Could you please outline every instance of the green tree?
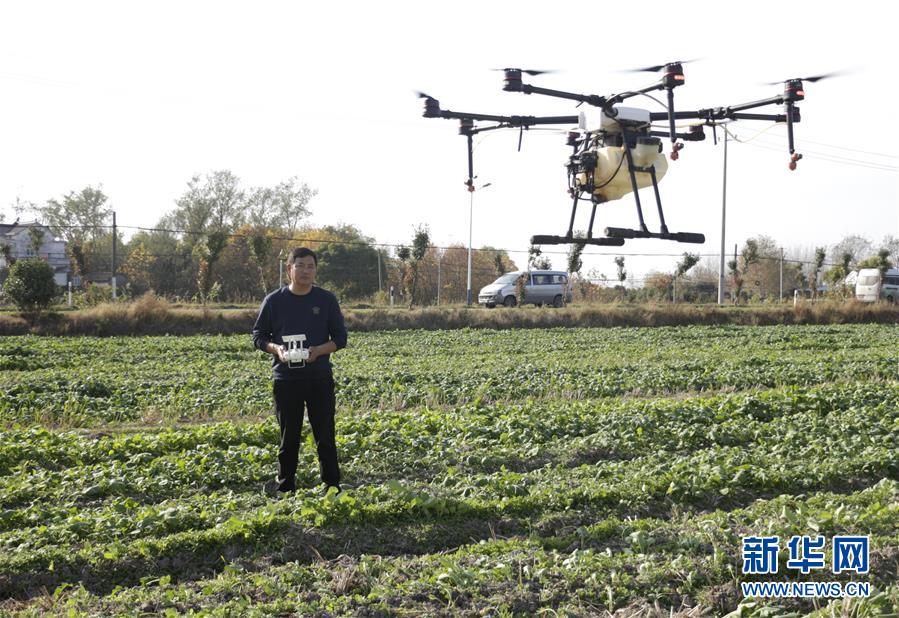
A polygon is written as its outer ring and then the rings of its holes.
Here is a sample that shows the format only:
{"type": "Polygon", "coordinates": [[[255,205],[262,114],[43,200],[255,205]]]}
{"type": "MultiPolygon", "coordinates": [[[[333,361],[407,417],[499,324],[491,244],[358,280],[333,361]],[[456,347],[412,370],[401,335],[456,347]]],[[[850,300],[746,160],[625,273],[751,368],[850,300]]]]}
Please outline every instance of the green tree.
{"type": "Polygon", "coordinates": [[[191,247],[202,239],[202,235],[212,232],[229,233],[241,225],[246,199],[238,178],[229,170],[220,170],[209,173],[203,178],[197,174],[191,178],[185,191],[176,202],[176,208],[162,219],[158,227],[175,229],[185,233],[185,240],[191,247]]]}
{"type": "Polygon", "coordinates": [[[35,258],[17,260],[10,268],[8,275],[3,287],[4,295],[25,314],[35,318],[44,310],[49,307],[57,293],[57,287],[54,280],[54,269],[46,261],[35,258]]]}
{"type": "Polygon", "coordinates": [[[100,187],[88,186],[77,192],[73,191],[63,196],[61,200],[51,199],[47,201],[46,205],[37,209],[44,223],[48,225],[56,236],[66,241],[69,246],[82,246],[85,242],[97,238],[107,232],[110,216],[112,211],[108,204],[108,198],[100,187]]]}
{"type": "Polygon", "coordinates": [[[535,270],[547,270],[551,268],[551,263],[548,257],[542,255],[542,248],[538,245],[530,245],[528,251],[528,270],[534,269],[535,270]]]}
{"type": "MultiPolygon", "coordinates": [[[[112,232],[108,231],[86,241],[82,247],[70,252],[73,262],[77,262],[82,273],[101,271],[112,271],[112,232]]],[[[128,249],[120,234],[116,234],[117,270],[128,260],[128,249]]]]}
{"type": "Polygon", "coordinates": [[[12,254],[12,249],[10,245],[6,243],[0,243],[0,255],[2,255],[7,266],[11,265],[16,261],[12,254]]]}
{"type": "Polygon", "coordinates": [[[819,273],[821,272],[826,258],[826,250],[822,247],[816,247],[815,251],[813,275],[811,278],[812,293],[814,298],[817,298],[817,293],[819,273]]]}
{"type": "Polygon", "coordinates": [[[880,272],[880,276],[884,277],[887,271],[893,266],[889,258],[891,253],[885,248],[880,250],[876,256],[872,256],[857,263],[857,269],[870,268],[877,268],[880,272]]]}
{"type": "Polygon", "coordinates": [[[160,295],[171,297],[183,297],[193,295],[196,289],[196,265],[191,253],[191,245],[181,241],[173,233],[158,231],[141,231],[131,236],[126,253],[130,254],[134,248],[142,245],[151,260],[143,263],[150,288],[160,295]]]}
{"type": "Polygon", "coordinates": [[[268,288],[265,275],[273,243],[271,235],[262,229],[255,229],[250,237],[250,246],[252,258],[259,270],[260,283],[262,295],[265,296],[268,292],[268,288]]]}
{"type": "Polygon", "coordinates": [[[214,287],[213,268],[227,244],[228,235],[220,231],[216,231],[208,233],[203,240],[195,244],[193,252],[198,261],[197,284],[199,297],[202,304],[205,305],[216,296],[212,292],[214,287]]]}
{"type": "Polygon", "coordinates": [[[43,230],[39,225],[35,225],[28,228],[29,245],[35,255],[39,254],[40,249],[43,244],[45,235],[43,230]]]}
{"type": "Polygon", "coordinates": [[[728,260],[728,270],[731,276],[733,288],[733,303],[736,304],[739,302],[744,282],[739,265],[738,259],[728,260]]]}
{"type": "MultiPolygon", "coordinates": [[[[573,242],[569,245],[567,257],[567,269],[570,275],[580,275],[580,272],[583,266],[582,255],[585,247],[585,243],[573,242]]],[[[583,232],[578,231],[573,235],[577,239],[582,239],[584,236],[583,232]]]]}
{"type": "Polygon", "coordinates": [[[685,252],[682,258],[678,263],[676,269],[676,276],[680,277],[684,275],[699,262],[700,257],[696,254],[692,254],[685,252]]]}
{"type": "Polygon", "coordinates": [[[682,258],[677,264],[675,273],[672,279],[673,297],[673,302],[676,302],[676,280],[684,275],[699,262],[699,256],[698,255],[685,252],[682,258]]]}
{"type": "Polygon", "coordinates": [[[409,261],[410,267],[407,272],[408,279],[407,288],[409,291],[409,308],[413,308],[420,265],[428,250],[430,243],[430,235],[427,225],[422,224],[416,228],[411,247],[409,261]]]}
{"type": "Polygon", "coordinates": [[[493,255],[493,267],[494,273],[497,278],[501,276],[505,272],[504,268],[503,255],[501,252],[497,251],[493,255]]]}
{"type": "Polygon", "coordinates": [[[618,256],[613,259],[617,269],[617,277],[622,287],[626,279],[627,275],[625,268],[625,256],[618,256]]]}
{"type": "Polygon", "coordinates": [[[143,241],[131,246],[128,257],[121,267],[121,271],[128,279],[132,294],[135,297],[153,289],[152,274],[156,259],[147,249],[143,241]]]}
{"type": "Polygon", "coordinates": [[[378,253],[373,245],[374,239],[363,236],[359,230],[351,225],[325,226],[321,231],[332,239],[321,243],[317,249],[320,260],[317,275],[322,284],[332,289],[345,298],[362,298],[371,296],[378,290],[378,253]]]}

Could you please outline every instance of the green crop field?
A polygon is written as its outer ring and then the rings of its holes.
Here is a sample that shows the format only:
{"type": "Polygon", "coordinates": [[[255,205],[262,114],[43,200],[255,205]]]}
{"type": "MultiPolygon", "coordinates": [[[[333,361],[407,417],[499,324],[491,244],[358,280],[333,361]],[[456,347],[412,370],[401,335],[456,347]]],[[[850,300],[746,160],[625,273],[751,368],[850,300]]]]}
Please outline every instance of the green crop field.
{"type": "Polygon", "coordinates": [[[0,615],[297,615],[796,616],[888,616],[899,612],[899,328],[889,325],[806,326],[350,332],[350,347],[334,356],[338,398],[338,445],[347,491],[324,496],[317,482],[317,461],[307,426],[296,495],[274,496],[277,426],[271,410],[269,358],[253,350],[248,336],[88,338],[5,337],[0,342],[0,615]],[[804,575],[789,568],[786,540],[796,535],[851,535],[870,538],[870,572],[831,574],[831,564],[804,575]],[[740,584],[747,581],[868,582],[871,595],[861,599],[744,599],[740,584]],[[766,576],[740,574],[743,536],[779,536],[779,573],[766,576]]]}

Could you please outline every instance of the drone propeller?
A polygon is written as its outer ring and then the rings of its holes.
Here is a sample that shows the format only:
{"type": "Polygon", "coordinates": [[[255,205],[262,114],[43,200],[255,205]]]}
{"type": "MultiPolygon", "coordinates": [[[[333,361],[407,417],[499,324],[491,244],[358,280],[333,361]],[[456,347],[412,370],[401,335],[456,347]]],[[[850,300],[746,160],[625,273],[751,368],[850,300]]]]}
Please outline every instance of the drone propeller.
{"type": "Polygon", "coordinates": [[[434,118],[440,116],[440,104],[437,99],[421,91],[415,91],[418,98],[425,99],[424,104],[424,111],[423,116],[426,118],[434,118]]]}
{"type": "Polygon", "coordinates": [[[689,60],[683,61],[675,61],[663,64],[633,69],[626,69],[622,72],[658,72],[662,70],[671,65],[679,64],[681,65],[691,63],[701,59],[699,58],[694,58],[689,60]]]}
{"type": "Polygon", "coordinates": [[[769,82],[763,85],[778,85],[794,81],[810,82],[814,83],[818,81],[835,77],[845,75],[846,71],[837,71],[809,77],[792,78],[792,79],[775,82],[769,82]]]}
{"type": "Polygon", "coordinates": [[[551,74],[556,73],[559,71],[550,69],[550,70],[521,69],[519,68],[509,67],[511,68],[495,68],[490,70],[497,71],[504,71],[502,72],[516,71],[532,76],[537,76],[543,74],[551,74]]]}

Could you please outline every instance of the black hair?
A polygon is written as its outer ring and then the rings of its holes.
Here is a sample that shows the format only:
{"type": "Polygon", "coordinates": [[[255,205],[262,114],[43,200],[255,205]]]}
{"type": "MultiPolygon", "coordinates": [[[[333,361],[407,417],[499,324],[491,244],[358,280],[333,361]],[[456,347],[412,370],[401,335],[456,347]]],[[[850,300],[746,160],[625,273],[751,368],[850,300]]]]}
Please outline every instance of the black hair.
{"type": "Polygon", "coordinates": [[[312,256],[315,264],[317,267],[318,258],[315,252],[308,248],[304,247],[300,247],[292,250],[287,260],[287,264],[290,265],[294,264],[298,258],[300,258],[308,256],[312,256]]]}

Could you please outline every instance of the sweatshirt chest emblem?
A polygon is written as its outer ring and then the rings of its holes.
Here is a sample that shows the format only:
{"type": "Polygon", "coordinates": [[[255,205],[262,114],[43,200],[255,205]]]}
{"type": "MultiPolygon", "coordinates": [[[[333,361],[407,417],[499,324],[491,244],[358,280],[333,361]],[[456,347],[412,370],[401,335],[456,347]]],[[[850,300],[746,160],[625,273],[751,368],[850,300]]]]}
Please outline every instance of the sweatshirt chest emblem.
{"type": "Polygon", "coordinates": [[[317,315],[316,316],[320,314],[320,309],[318,306],[314,306],[313,305],[312,310],[313,315],[317,315]]]}

